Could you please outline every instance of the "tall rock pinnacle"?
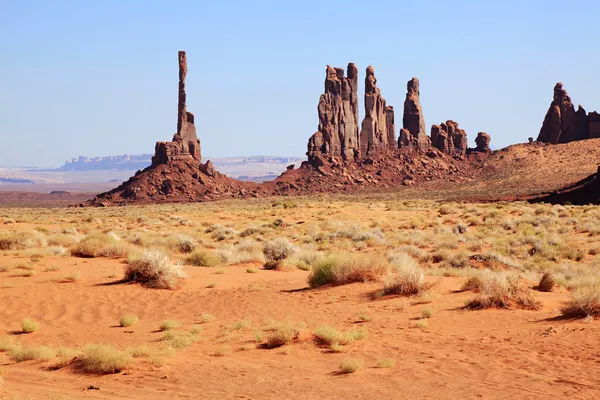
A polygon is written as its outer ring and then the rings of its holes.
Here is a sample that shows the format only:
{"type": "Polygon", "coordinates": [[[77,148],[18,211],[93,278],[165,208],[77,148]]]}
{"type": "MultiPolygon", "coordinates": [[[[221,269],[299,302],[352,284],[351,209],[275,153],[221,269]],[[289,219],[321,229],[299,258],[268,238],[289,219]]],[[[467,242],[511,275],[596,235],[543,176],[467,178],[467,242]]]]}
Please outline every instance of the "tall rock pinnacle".
{"type": "Polygon", "coordinates": [[[345,78],[343,69],[327,66],[324,92],[320,98],[318,106],[319,124],[318,131],[309,139],[307,155],[310,163],[317,166],[323,162],[322,157],[326,156],[341,157],[345,160],[354,161],[358,156],[360,147],[358,121],[358,71],[354,63],[349,63],[347,69],[347,74],[345,78]]]}
{"type": "Polygon", "coordinates": [[[360,135],[361,151],[367,154],[385,149],[392,150],[396,148],[395,130],[394,123],[394,111],[392,106],[386,106],[386,102],[377,86],[377,80],[375,76],[373,67],[369,66],[366,70],[365,85],[365,117],[362,122],[362,127],[360,135]]]}
{"type": "Polygon", "coordinates": [[[431,143],[426,131],[425,123],[420,102],[419,80],[416,78],[412,78],[407,84],[407,92],[406,99],[404,103],[403,122],[403,128],[406,132],[401,132],[401,139],[399,145],[401,147],[409,145],[414,145],[420,148],[430,147],[431,143]]]}
{"type": "Polygon", "coordinates": [[[185,51],[178,51],[179,71],[178,102],[177,131],[173,137],[173,142],[157,142],[155,148],[155,154],[151,161],[153,165],[169,163],[169,161],[191,159],[199,162],[201,158],[200,142],[197,136],[194,121],[194,115],[186,110],[186,100],[185,81],[187,74],[187,59],[185,51]]]}

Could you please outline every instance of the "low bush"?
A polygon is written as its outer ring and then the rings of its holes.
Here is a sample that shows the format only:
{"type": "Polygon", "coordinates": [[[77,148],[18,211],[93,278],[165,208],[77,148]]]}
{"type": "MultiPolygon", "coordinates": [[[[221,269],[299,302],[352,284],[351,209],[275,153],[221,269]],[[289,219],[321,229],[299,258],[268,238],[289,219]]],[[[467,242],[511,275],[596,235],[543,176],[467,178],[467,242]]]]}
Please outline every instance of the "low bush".
{"type": "Polygon", "coordinates": [[[571,292],[571,299],[561,311],[563,315],[570,317],[590,317],[588,316],[595,317],[600,316],[600,280],[595,279],[595,280],[579,283],[571,292]]]}
{"type": "Polygon", "coordinates": [[[427,291],[430,287],[425,281],[423,271],[416,261],[405,253],[403,256],[396,256],[392,261],[392,267],[391,272],[387,277],[384,283],[383,292],[384,295],[400,295],[407,296],[420,294],[427,291]]]}
{"type": "Polygon", "coordinates": [[[313,288],[327,284],[340,285],[356,282],[378,281],[390,268],[389,262],[385,258],[378,255],[346,255],[330,253],[314,263],[308,279],[309,286],[313,288]]]}
{"type": "Polygon", "coordinates": [[[40,327],[39,323],[32,319],[33,318],[26,317],[28,318],[24,318],[21,322],[22,331],[25,333],[29,333],[37,331],[40,327]]]}
{"type": "Polygon", "coordinates": [[[132,359],[129,354],[109,345],[88,345],[83,348],[81,355],[77,358],[77,363],[84,372],[93,373],[117,373],[129,365],[132,359]]]}
{"type": "Polygon", "coordinates": [[[213,252],[201,250],[196,250],[185,259],[185,264],[188,265],[203,267],[215,267],[221,265],[221,259],[216,255],[213,252]]]}
{"type": "Polygon", "coordinates": [[[477,287],[478,295],[474,298],[467,301],[465,305],[467,309],[505,308],[513,307],[532,310],[539,309],[540,305],[533,297],[530,290],[524,286],[516,276],[503,274],[490,274],[482,275],[477,287]]]}
{"type": "Polygon", "coordinates": [[[182,270],[182,265],[172,262],[169,256],[159,251],[153,250],[148,250],[138,256],[130,257],[126,266],[124,279],[127,281],[136,281],[148,287],[157,288],[174,289],[177,285],[178,281],[186,277],[182,270]]]}
{"type": "Polygon", "coordinates": [[[344,374],[348,374],[353,373],[357,371],[362,368],[363,364],[363,361],[358,359],[346,358],[340,363],[339,368],[340,372],[344,374]]]}
{"type": "Polygon", "coordinates": [[[270,242],[264,244],[263,250],[263,254],[266,261],[265,266],[266,269],[274,269],[278,267],[282,262],[284,260],[293,254],[296,250],[294,245],[289,242],[287,238],[278,238],[270,242]]]}
{"type": "Polygon", "coordinates": [[[138,321],[138,317],[134,315],[123,315],[120,319],[120,326],[123,327],[129,327],[135,325],[138,321]]]}

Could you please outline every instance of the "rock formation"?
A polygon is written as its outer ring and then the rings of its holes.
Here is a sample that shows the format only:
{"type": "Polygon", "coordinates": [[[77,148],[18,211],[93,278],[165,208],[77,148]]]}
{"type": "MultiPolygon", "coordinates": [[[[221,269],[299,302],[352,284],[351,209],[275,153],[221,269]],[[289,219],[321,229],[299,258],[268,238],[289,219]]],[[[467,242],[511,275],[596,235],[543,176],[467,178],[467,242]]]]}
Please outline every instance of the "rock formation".
{"type": "Polygon", "coordinates": [[[361,151],[365,154],[371,154],[379,152],[383,150],[395,150],[396,144],[394,118],[394,111],[392,106],[386,106],[386,102],[377,86],[377,80],[375,76],[373,67],[369,66],[366,70],[365,85],[365,117],[362,122],[362,126],[360,134],[360,143],[361,151]]]}
{"type": "Polygon", "coordinates": [[[592,112],[588,114],[588,126],[589,138],[600,138],[600,115],[596,112],[592,112]]]}
{"type": "Polygon", "coordinates": [[[427,135],[426,130],[425,123],[420,102],[419,80],[413,77],[407,84],[407,92],[404,104],[403,123],[403,128],[404,132],[401,131],[400,136],[399,147],[410,146],[415,146],[419,148],[424,149],[431,145],[430,139],[427,135]]]}
{"type": "Polygon", "coordinates": [[[475,150],[479,152],[490,152],[491,150],[489,146],[489,144],[491,140],[490,136],[487,133],[483,132],[479,132],[475,140],[476,145],[476,149],[475,150]]]}
{"type": "Polygon", "coordinates": [[[433,125],[431,129],[431,144],[443,153],[453,156],[463,156],[466,154],[467,146],[467,135],[465,131],[459,127],[457,122],[449,120],[439,125],[433,125]]]}
{"type": "Polygon", "coordinates": [[[187,74],[187,59],[185,51],[179,51],[178,55],[179,63],[179,80],[178,103],[177,131],[173,137],[172,142],[157,142],[155,148],[155,154],[152,159],[152,165],[165,164],[175,160],[180,160],[193,159],[199,162],[201,158],[200,142],[197,136],[194,121],[194,115],[186,110],[186,100],[185,81],[187,74]]]}
{"type": "Polygon", "coordinates": [[[596,137],[600,137],[600,126],[597,119],[598,114],[594,112],[587,114],[584,108],[580,105],[576,111],[571,99],[563,87],[563,84],[559,82],[554,86],[554,98],[546,115],[541,129],[537,141],[555,144],[587,139],[596,137]]]}
{"type": "Polygon", "coordinates": [[[358,121],[358,71],[354,63],[348,64],[346,78],[342,68],[333,68],[327,65],[324,95],[321,95],[318,106],[319,124],[318,131],[309,139],[307,156],[310,163],[316,166],[323,164],[325,157],[330,156],[352,161],[358,157],[360,145],[358,121]]]}

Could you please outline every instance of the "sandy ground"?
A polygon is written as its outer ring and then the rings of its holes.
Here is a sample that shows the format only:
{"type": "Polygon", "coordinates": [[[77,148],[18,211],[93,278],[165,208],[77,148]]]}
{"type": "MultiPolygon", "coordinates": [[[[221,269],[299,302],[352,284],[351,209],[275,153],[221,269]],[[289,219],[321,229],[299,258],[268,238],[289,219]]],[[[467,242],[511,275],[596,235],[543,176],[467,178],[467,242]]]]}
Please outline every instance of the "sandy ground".
{"type": "MultiPolygon", "coordinates": [[[[157,329],[163,319],[176,319],[185,327],[200,322],[200,314],[211,313],[216,319],[203,324],[199,341],[165,359],[165,364],[157,366],[139,359],[119,374],[92,375],[76,372],[70,366],[54,371],[48,370],[47,363],[30,361],[17,364],[0,352],[0,370],[5,382],[0,387],[0,398],[65,399],[96,398],[156,399],[161,398],[315,399],[324,398],[364,399],[368,398],[425,399],[550,399],[554,398],[591,399],[600,397],[600,323],[560,319],[558,310],[569,295],[564,291],[534,294],[544,304],[540,311],[506,310],[464,311],[461,306],[474,294],[456,292],[464,281],[460,278],[427,278],[436,283],[430,299],[388,297],[375,300],[369,295],[381,286],[375,283],[307,289],[307,272],[298,270],[245,272],[249,265],[230,266],[220,275],[210,268],[185,267],[189,277],[179,290],[146,289],[136,284],[109,284],[121,277],[123,261],[116,259],[84,259],[46,257],[39,262],[34,277],[11,277],[11,271],[0,273],[0,318],[3,334],[20,330],[20,321],[28,316],[40,321],[40,330],[30,334],[14,335],[23,344],[78,347],[91,343],[108,343],[123,349],[140,344],[157,345],[162,335],[157,329]],[[369,329],[369,338],[349,344],[345,353],[333,353],[316,345],[309,334],[301,341],[282,349],[240,349],[255,342],[254,335],[264,320],[286,318],[307,324],[309,333],[323,323],[344,330],[359,326],[369,329]],[[364,360],[364,368],[353,374],[342,375],[337,372],[340,361],[348,357],[364,360]],[[120,315],[134,313],[140,321],[130,328],[121,328],[118,323],[120,315]],[[426,327],[415,326],[424,306],[435,310],[426,327]],[[377,360],[393,358],[397,365],[388,369],[376,368],[377,360]],[[63,277],[78,270],[82,277],[76,282],[64,282],[63,277]],[[232,331],[232,324],[245,318],[251,326],[232,331]],[[215,351],[225,345],[232,351],[222,357],[214,356],[215,351]],[[372,317],[370,322],[359,322],[357,315],[362,312],[372,317]],[[46,266],[59,265],[60,271],[43,272],[46,266]],[[208,282],[216,282],[216,288],[206,288],[208,282]],[[91,384],[100,390],[88,390],[91,384]]],[[[3,256],[0,263],[15,262],[19,258],[3,256]]]]}

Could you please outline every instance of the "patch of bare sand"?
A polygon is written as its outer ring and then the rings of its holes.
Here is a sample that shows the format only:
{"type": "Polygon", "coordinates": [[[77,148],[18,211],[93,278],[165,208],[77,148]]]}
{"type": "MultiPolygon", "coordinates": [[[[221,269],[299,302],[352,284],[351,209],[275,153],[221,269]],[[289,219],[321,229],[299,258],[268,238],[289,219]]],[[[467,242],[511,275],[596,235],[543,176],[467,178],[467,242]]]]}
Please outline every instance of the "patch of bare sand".
{"type": "Polygon", "coordinates": [[[91,343],[108,343],[123,349],[141,344],[156,345],[163,334],[157,331],[162,319],[176,319],[184,327],[201,322],[202,313],[212,314],[216,319],[203,324],[199,341],[167,358],[162,367],[138,360],[120,373],[100,376],[77,373],[68,367],[55,371],[47,370],[47,363],[31,361],[16,364],[0,352],[0,364],[5,382],[0,388],[2,398],[16,395],[42,399],[54,393],[70,398],[255,398],[426,398],[443,399],[466,398],[595,398],[600,392],[600,376],[595,372],[599,362],[600,324],[557,319],[558,309],[567,296],[565,292],[534,294],[544,305],[541,311],[503,310],[465,311],[460,307],[474,294],[455,292],[464,281],[459,278],[441,278],[428,299],[390,297],[374,300],[370,295],[381,286],[375,283],[305,290],[307,273],[303,271],[262,271],[246,273],[247,265],[227,267],[225,274],[215,274],[215,269],[187,267],[189,278],[177,291],[147,289],[135,284],[110,284],[120,277],[122,261],[109,259],[78,260],[67,258],[53,260],[46,258],[41,263],[61,264],[61,271],[41,272],[33,277],[21,278],[2,275],[1,280],[11,286],[0,289],[0,318],[5,332],[19,331],[21,318],[32,317],[41,323],[40,331],[15,337],[23,344],[79,347],[91,343]],[[254,343],[254,335],[265,320],[286,318],[306,323],[309,331],[324,323],[344,330],[366,326],[370,337],[347,346],[345,353],[331,353],[306,339],[287,348],[239,350],[254,343]],[[338,365],[346,356],[364,360],[364,368],[351,375],[338,375],[338,365]],[[423,307],[433,308],[434,314],[425,328],[415,327],[423,307]],[[122,314],[136,314],[140,321],[129,329],[117,326],[122,314]],[[377,360],[392,358],[397,364],[391,369],[376,369],[377,360]],[[61,283],[61,277],[77,270],[82,274],[77,282],[61,283]],[[232,350],[223,357],[214,356],[215,351],[224,346],[232,350]],[[367,313],[371,322],[358,323],[358,313],[367,313]],[[246,320],[251,327],[231,328],[239,320],[246,320]],[[213,289],[205,287],[211,282],[217,283],[213,289]],[[91,385],[101,390],[86,390],[91,385]]]}

